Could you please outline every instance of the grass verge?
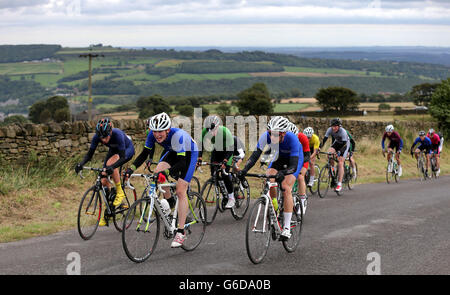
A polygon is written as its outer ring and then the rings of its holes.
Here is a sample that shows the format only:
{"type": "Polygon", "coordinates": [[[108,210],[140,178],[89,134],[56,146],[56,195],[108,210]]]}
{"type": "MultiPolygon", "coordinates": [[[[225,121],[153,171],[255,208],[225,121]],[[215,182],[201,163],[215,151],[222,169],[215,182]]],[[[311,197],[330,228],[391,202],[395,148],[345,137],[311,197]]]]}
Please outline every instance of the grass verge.
{"type": "MultiPolygon", "coordinates": [[[[95,179],[95,174],[86,172],[84,180],[75,175],[74,166],[81,159],[77,158],[64,160],[58,159],[39,159],[32,155],[25,165],[12,165],[0,162],[0,243],[20,240],[37,236],[41,236],[76,228],[77,212],[80,200],[85,190],[91,186],[95,179]]],[[[358,180],[357,184],[385,182],[386,159],[382,157],[379,139],[363,139],[357,141],[357,150],[355,157],[359,170],[358,180]]],[[[415,160],[409,155],[407,146],[401,157],[403,172],[402,179],[413,178],[418,178],[415,160]]],[[[448,143],[444,148],[444,154],[441,160],[441,175],[450,174],[450,158],[446,155],[450,146],[448,143]]],[[[253,199],[258,197],[262,187],[262,180],[249,179],[253,199]]],[[[201,185],[210,177],[209,168],[203,166],[203,172],[196,171],[195,175],[200,179],[201,185]]],[[[133,179],[133,184],[137,189],[138,197],[140,197],[144,187],[142,180],[133,179]]],[[[93,167],[100,167],[102,163],[102,156],[95,155],[95,161],[88,164],[93,167]]],[[[251,172],[256,173],[263,173],[257,163],[251,172]]],[[[405,138],[412,138],[413,134],[405,130],[403,133],[405,138]]],[[[325,165],[325,156],[318,161],[319,166],[325,165]]],[[[137,155],[142,148],[142,144],[137,144],[137,155]]],[[[205,152],[204,160],[208,161],[209,153],[205,152]]],[[[142,167],[136,171],[142,173],[142,167]]],[[[353,193],[358,192],[357,187],[353,193]]],[[[161,152],[157,149],[156,154],[161,152]]]]}

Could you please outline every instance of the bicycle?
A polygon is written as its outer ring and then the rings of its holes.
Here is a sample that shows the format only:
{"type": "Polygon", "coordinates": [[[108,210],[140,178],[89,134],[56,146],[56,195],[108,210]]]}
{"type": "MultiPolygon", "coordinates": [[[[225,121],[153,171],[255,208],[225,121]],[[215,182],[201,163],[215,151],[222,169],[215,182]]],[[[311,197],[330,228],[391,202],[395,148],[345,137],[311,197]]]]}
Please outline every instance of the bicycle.
{"type": "Polygon", "coordinates": [[[317,178],[320,174],[320,168],[316,163],[314,166],[315,173],[316,179],[315,177],[313,186],[309,186],[307,185],[310,181],[311,165],[312,167],[311,162],[305,175],[305,182],[309,190],[312,195],[316,194],[318,191],[318,178],[317,178]]]}
{"type": "Polygon", "coordinates": [[[425,157],[423,151],[421,150],[417,159],[417,166],[420,180],[427,180],[428,178],[428,174],[425,167],[426,163],[425,157]]]}
{"type": "MultiPolygon", "coordinates": [[[[95,233],[98,227],[102,213],[102,203],[105,204],[104,218],[108,226],[109,224],[109,218],[113,218],[113,223],[116,229],[120,232],[123,230],[123,224],[122,220],[131,205],[122,183],[122,187],[124,190],[125,196],[120,206],[116,207],[112,205],[115,198],[115,190],[112,189],[108,196],[101,182],[101,178],[106,178],[108,177],[102,174],[103,170],[99,168],[83,167],[83,169],[98,172],[96,180],[93,186],[88,189],[84,194],[79,204],[77,219],[77,225],[78,231],[82,239],[89,240],[95,233]]],[[[134,202],[137,199],[135,190],[133,188],[133,192],[134,202]]],[[[79,176],[83,179],[82,171],[80,171],[79,176]]]]}
{"type": "Polygon", "coordinates": [[[432,151],[432,156],[430,157],[431,175],[431,176],[436,179],[440,176],[437,175],[437,170],[438,172],[437,166],[436,151],[432,151]]]}
{"type": "MultiPolygon", "coordinates": [[[[395,154],[392,150],[388,152],[390,155],[390,159],[388,162],[386,169],[386,180],[389,185],[394,179],[396,183],[398,183],[400,176],[399,177],[398,165],[397,161],[395,158],[395,154]]],[[[385,153],[382,154],[385,155],[385,153]]]]}
{"type": "MultiPolygon", "coordinates": [[[[320,197],[323,198],[325,197],[327,193],[329,188],[335,189],[337,187],[338,179],[338,170],[340,169],[334,167],[334,165],[331,165],[331,161],[338,162],[338,160],[335,153],[319,152],[322,154],[326,154],[328,157],[327,163],[321,168],[318,184],[318,192],[320,197]]],[[[342,181],[342,187],[347,186],[351,191],[353,188],[353,183],[357,180],[353,178],[355,174],[354,175],[353,167],[344,163],[344,175],[342,181]]],[[[343,191],[338,191],[334,190],[339,197],[343,194],[343,191]]],[[[344,161],[350,161],[347,157],[344,161]]],[[[357,173],[357,167],[355,162],[356,170],[357,173]]]]}
{"type": "MultiPolygon", "coordinates": [[[[178,199],[175,194],[176,183],[172,182],[161,184],[157,184],[157,174],[133,174],[129,177],[143,177],[147,185],[143,193],[142,198],[133,203],[123,222],[125,228],[122,232],[122,242],[123,248],[128,258],[133,262],[140,263],[145,261],[154,253],[159,239],[161,223],[162,220],[164,230],[163,237],[168,240],[174,238],[177,230],[178,220],[178,199]],[[159,199],[159,193],[165,193],[165,188],[169,188],[172,196],[176,198],[175,206],[172,212],[164,212],[159,199]]],[[[207,215],[205,202],[197,192],[190,191],[187,195],[189,209],[184,228],[185,229],[186,239],[181,248],[186,251],[191,251],[198,247],[204,237],[206,226],[206,219],[207,215]]],[[[127,185],[130,185],[128,180],[127,185]]]]}
{"type": "Polygon", "coordinates": [[[255,203],[250,211],[246,229],[246,246],[247,254],[252,263],[257,264],[261,263],[266,255],[270,244],[270,239],[282,241],[283,246],[289,254],[295,251],[300,241],[303,221],[303,210],[300,197],[296,192],[292,194],[294,206],[291,222],[291,237],[288,239],[281,239],[283,219],[283,203],[281,183],[274,183],[270,182],[270,178],[274,178],[276,176],[267,176],[264,174],[247,174],[246,176],[266,179],[266,183],[259,199],[255,203]],[[277,187],[278,210],[275,211],[269,192],[272,187],[277,187]]]}
{"type": "MultiPolygon", "coordinates": [[[[232,177],[233,189],[235,200],[235,206],[231,208],[231,215],[237,220],[243,219],[248,209],[250,201],[250,187],[245,178],[242,180],[237,177],[235,173],[231,172],[227,173],[224,169],[218,169],[223,165],[216,163],[201,162],[199,166],[210,165],[213,170],[213,174],[203,185],[201,191],[201,195],[204,199],[207,205],[208,215],[207,225],[211,224],[214,220],[218,211],[222,212],[226,211],[225,207],[228,201],[228,192],[222,177],[232,177]]],[[[235,168],[235,164],[239,158],[237,157],[233,157],[233,162],[232,167],[235,168]]]]}

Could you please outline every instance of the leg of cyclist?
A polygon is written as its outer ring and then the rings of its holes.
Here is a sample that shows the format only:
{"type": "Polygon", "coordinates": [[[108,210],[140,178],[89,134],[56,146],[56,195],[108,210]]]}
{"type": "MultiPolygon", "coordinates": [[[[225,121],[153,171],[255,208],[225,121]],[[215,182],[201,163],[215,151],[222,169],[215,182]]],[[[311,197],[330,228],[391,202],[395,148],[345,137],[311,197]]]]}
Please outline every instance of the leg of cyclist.
{"type": "Polygon", "coordinates": [[[435,151],[436,163],[436,168],[437,170],[436,175],[439,176],[440,170],[440,155],[438,147],[435,151]]]}
{"type": "MultiPolygon", "coordinates": [[[[393,149],[389,147],[388,149],[387,158],[387,160],[388,164],[392,156],[391,151],[393,154],[393,149]]],[[[390,172],[392,171],[387,171],[390,172]]]]}
{"type": "Polygon", "coordinates": [[[315,168],[314,170],[316,158],[315,153],[313,153],[310,158],[310,176],[309,183],[307,185],[310,187],[312,187],[314,183],[315,175],[315,168]]]}
{"type": "Polygon", "coordinates": [[[283,216],[284,220],[283,231],[281,235],[285,238],[290,238],[291,234],[290,233],[291,220],[294,206],[293,201],[292,192],[292,188],[295,182],[296,178],[293,174],[289,174],[291,175],[286,175],[285,178],[282,183],[282,188],[284,189],[283,193],[283,197],[284,209],[283,216]]]}
{"type": "MultiPolygon", "coordinates": [[[[275,211],[279,210],[278,209],[277,195],[276,194],[277,192],[275,187],[271,187],[273,188],[270,188],[270,192],[269,193],[272,200],[272,201],[275,211]]],[[[273,175],[277,174],[278,171],[276,169],[272,168],[268,168],[266,171],[266,175],[273,175]]],[[[272,182],[276,181],[274,179],[270,179],[271,183],[272,182]]]]}
{"type": "Polygon", "coordinates": [[[425,149],[426,159],[426,169],[428,177],[431,177],[431,173],[428,173],[428,171],[432,171],[428,168],[430,168],[431,156],[431,150],[425,149]]]}
{"type": "MultiPolygon", "coordinates": [[[[304,163],[302,168],[301,169],[297,179],[298,183],[298,191],[300,195],[301,200],[303,209],[303,214],[307,213],[306,212],[307,201],[306,188],[305,177],[307,170],[309,166],[309,162],[305,162],[307,163],[304,163]]],[[[314,170],[312,166],[310,171],[314,170]]]]}

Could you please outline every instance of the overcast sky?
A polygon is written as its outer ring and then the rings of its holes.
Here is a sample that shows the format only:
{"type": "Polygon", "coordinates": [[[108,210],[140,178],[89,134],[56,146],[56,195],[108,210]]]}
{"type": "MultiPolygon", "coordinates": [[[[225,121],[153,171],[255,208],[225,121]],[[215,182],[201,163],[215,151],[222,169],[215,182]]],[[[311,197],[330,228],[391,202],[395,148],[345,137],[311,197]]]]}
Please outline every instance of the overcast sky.
{"type": "Polygon", "coordinates": [[[450,46],[450,0],[339,0],[335,1],[315,0],[94,0],[0,0],[0,44],[60,44],[64,46],[85,46],[98,43],[116,46],[299,46],[382,46],[386,45],[403,46],[450,46]]]}

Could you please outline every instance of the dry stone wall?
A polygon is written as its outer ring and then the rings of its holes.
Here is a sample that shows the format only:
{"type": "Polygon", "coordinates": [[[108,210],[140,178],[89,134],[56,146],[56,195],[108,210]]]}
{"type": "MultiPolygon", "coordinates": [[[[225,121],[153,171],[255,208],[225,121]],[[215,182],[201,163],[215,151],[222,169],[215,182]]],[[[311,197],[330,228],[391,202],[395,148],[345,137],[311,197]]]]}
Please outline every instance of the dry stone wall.
{"type": "MultiPolygon", "coordinates": [[[[27,160],[32,153],[38,156],[53,156],[67,158],[76,155],[84,154],[88,150],[90,142],[94,134],[96,121],[79,121],[71,123],[66,122],[60,123],[34,124],[13,124],[0,127],[0,158],[8,161],[27,160]]],[[[380,138],[387,123],[383,122],[372,122],[344,120],[343,123],[344,127],[349,130],[355,139],[357,140],[363,137],[376,137],[380,138]]],[[[131,136],[135,145],[142,144],[146,136],[145,120],[120,120],[113,122],[114,127],[122,129],[127,135],[131,136]]],[[[301,130],[308,126],[312,126],[317,134],[322,137],[329,125],[329,119],[321,118],[308,118],[297,116],[289,116],[289,119],[297,124],[301,130]]],[[[434,124],[427,122],[422,126],[419,122],[391,122],[395,125],[401,124],[405,130],[412,130],[417,131],[420,129],[437,128],[434,124]]],[[[97,152],[106,152],[106,148],[100,144],[97,152]]]]}

